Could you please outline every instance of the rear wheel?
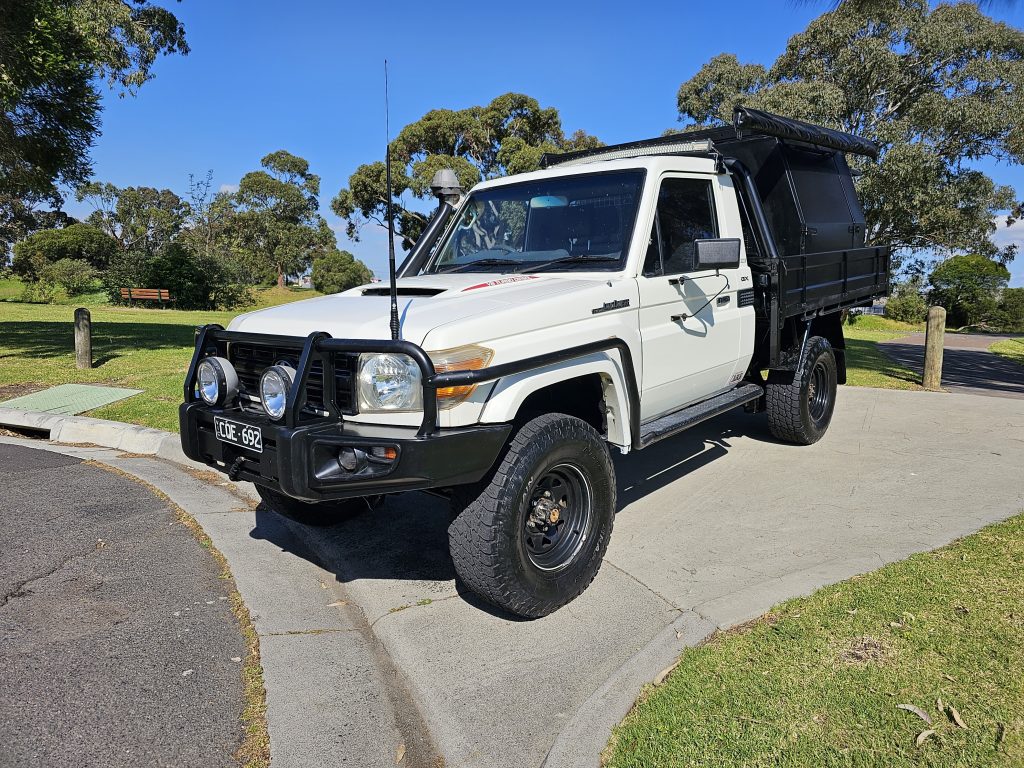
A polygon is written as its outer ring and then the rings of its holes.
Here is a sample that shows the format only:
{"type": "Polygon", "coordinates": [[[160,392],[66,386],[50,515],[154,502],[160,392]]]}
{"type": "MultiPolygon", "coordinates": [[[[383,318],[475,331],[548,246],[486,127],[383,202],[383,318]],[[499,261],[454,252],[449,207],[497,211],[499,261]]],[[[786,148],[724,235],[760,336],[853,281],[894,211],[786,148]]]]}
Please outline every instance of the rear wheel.
{"type": "Polygon", "coordinates": [[[527,422],[516,434],[492,476],[476,486],[460,488],[453,495],[453,504],[465,504],[449,527],[450,550],[457,574],[470,589],[499,608],[529,619],[549,614],[581,594],[595,577],[607,547],[612,528],[616,501],[615,476],[607,446],[591,425],[577,418],[561,414],[546,414],[527,422]]]}
{"type": "Polygon", "coordinates": [[[797,372],[771,371],[768,378],[766,396],[768,419],[771,432],[778,439],[802,445],[808,445],[818,441],[828,429],[834,410],[837,387],[837,367],[833,349],[824,337],[811,337],[808,341],[797,372]]]}
{"type": "Polygon", "coordinates": [[[267,507],[278,514],[308,526],[324,527],[336,524],[342,520],[379,507],[383,502],[385,496],[379,495],[326,502],[312,503],[300,501],[274,490],[257,485],[256,490],[267,507]]]}

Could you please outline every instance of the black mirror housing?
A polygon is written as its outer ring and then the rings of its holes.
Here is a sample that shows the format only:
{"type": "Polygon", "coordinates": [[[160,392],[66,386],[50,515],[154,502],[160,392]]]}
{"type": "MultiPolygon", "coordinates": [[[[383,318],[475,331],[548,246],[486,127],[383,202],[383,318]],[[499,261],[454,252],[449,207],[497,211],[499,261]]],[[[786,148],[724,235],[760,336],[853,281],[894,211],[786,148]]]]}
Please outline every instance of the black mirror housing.
{"type": "Polygon", "coordinates": [[[737,269],[740,264],[741,241],[737,238],[717,238],[715,239],[698,239],[694,241],[697,270],[712,269],[737,269]]]}

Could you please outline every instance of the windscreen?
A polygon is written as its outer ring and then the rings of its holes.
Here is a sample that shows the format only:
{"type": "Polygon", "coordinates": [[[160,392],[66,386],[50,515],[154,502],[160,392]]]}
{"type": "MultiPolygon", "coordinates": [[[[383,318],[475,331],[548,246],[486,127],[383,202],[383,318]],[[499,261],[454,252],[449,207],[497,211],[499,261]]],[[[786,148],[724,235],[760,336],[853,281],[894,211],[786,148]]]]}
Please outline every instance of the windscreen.
{"type": "Polygon", "coordinates": [[[466,272],[510,272],[592,270],[615,271],[624,267],[644,177],[643,170],[622,171],[558,177],[501,186],[473,193],[462,208],[459,217],[425,269],[425,273],[466,272]]]}

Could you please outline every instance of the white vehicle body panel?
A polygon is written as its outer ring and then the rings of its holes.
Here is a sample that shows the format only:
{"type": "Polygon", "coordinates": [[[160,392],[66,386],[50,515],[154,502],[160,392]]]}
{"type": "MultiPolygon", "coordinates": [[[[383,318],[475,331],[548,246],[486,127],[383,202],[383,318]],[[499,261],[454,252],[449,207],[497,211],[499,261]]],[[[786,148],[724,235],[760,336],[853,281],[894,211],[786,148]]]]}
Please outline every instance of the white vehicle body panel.
{"type": "MultiPolygon", "coordinates": [[[[739,213],[730,180],[716,173],[711,159],[696,157],[649,157],[593,163],[530,173],[481,183],[477,189],[549,177],[641,168],[647,173],[624,269],[616,272],[580,271],[530,273],[468,272],[411,276],[398,280],[401,337],[431,352],[473,344],[494,350],[493,366],[610,338],[622,339],[630,347],[640,393],[642,421],[650,419],[721,391],[741,378],[751,360],[754,342],[754,308],[739,308],[736,292],[752,286],[744,253],[739,270],[692,272],[681,288],[669,285],[666,277],[646,278],[641,273],[656,206],[659,180],[667,175],[697,176],[713,181],[720,237],[742,237],[739,213]],[[668,320],[671,315],[693,312],[721,287],[722,276],[729,277],[728,304],[719,308],[715,301],[696,316],[682,322],[668,320]],[[436,296],[404,295],[411,289],[438,289],[436,296]],[[628,305],[603,312],[605,303],[627,301],[628,305]]],[[[526,372],[478,386],[464,403],[438,413],[438,426],[449,427],[512,421],[526,397],[541,388],[573,377],[598,374],[604,386],[609,442],[627,451],[635,435],[631,435],[628,390],[619,352],[612,350],[526,372]]],[[[378,284],[240,315],[228,330],[302,337],[319,330],[339,339],[389,339],[390,298],[386,295],[363,296],[363,290],[387,287],[378,284]]],[[[420,413],[373,414],[345,417],[355,422],[418,426],[420,413]]]]}

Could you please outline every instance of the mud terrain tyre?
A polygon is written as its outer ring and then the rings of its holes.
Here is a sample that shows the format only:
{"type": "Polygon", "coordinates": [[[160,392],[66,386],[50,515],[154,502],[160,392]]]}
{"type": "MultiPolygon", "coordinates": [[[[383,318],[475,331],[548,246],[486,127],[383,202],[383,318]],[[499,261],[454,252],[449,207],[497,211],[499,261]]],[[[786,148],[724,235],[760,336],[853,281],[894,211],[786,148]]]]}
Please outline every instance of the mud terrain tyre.
{"type": "Polygon", "coordinates": [[[449,545],[456,572],[467,587],[487,601],[508,612],[527,619],[546,616],[580,595],[597,575],[611,535],[616,507],[615,474],[607,446],[592,426],[575,417],[562,414],[544,414],[524,424],[515,435],[493,474],[477,485],[457,489],[452,502],[466,504],[449,526],[449,545]]]}
{"type": "Polygon", "coordinates": [[[771,433],[778,439],[795,444],[809,445],[818,441],[827,431],[834,411],[837,387],[837,368],[835,356],[831,346],[825,338],[816,336],[809,339],[798,369],[794,372],[771,371],[767,380],[766,397],[768,420],[771,433]]]}
{"type": "Polygon", "coordinates": [[[327,527],[338,523],[345,519],[376,508],[383,503],[384,496],[380,495],[347,499],[339,501],[313,503],[303,502],[268,488],[257,485],[256,490],[267,507],[272,511],[282,516],[311,527],[327,527]]]}

